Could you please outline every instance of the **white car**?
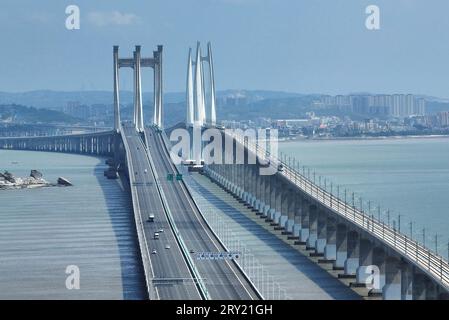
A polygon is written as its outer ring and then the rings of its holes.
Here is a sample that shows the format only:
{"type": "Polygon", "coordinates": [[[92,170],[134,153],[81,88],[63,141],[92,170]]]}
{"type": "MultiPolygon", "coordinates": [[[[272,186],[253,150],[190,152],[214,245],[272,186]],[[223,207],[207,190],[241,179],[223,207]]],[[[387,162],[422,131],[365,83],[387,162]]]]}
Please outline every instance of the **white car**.
{"type": "Polygon", "coordinates": [[[147,173],[148,172],[146,168],[144,171],[144,173],[147,173]]]}
{"type": "Polygon", "coordinates": [[[157,254],[157,250],[155,249],[153,249],[152,252],[152,254],[157,254]]]}
{"type": "Polygon", "coordinates": [[[170,245],[168,243],[165,247],[165,249],[170,249],[170,245]]]}
{"type": "Polygon", "coordinates": [[[160,230],[157,232],[162,233],[165,231],[163,229],[158,229],[160,230]]]}

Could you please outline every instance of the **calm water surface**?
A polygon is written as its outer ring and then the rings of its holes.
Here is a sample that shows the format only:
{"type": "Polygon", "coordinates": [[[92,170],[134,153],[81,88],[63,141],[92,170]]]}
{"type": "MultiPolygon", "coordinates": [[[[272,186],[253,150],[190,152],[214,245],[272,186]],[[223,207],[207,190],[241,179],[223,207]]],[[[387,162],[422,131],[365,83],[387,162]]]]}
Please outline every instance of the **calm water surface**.
{"type": "Polygon", "coordinates": [[[140,262],[132,211],[128,194],[123,188],[119,180],[109,180],[103,177],[104,159],[87,156],[54,153],[0,150],[0,170],[8,170],[17,176],[28,176],[31,169],[40,170],[47,181],[54,182],[62,175],[73,183],[74,187],[52,187],[48,188],[0,191],[0,299],[20,298],[27,299],[37,298],[50,299],[141,299],[145,297],[144,280],[140,262]],[[65,272],[68,265],[76,265],[80,271],[80,290],[68,290],[65,284],[67,275],[65,272]]]}
{"type": "MultiPolygon", "coordinates": [[[[401,230],[410,233],[410,221],[413,221],[412,231],[415,237],[422,240],[423,228],[426,227],[426,242],[431,248],[435,248],[435,234],[438,234],[437,245],[440,253],[447,255],[449,230],[449,138],[418,138],[396,139],[362,140],[297,141],[285,142],[281,143],[280,150],[299,159],[302,165],[306,165],[316,169],[318,183],[318,174],[325,176],[331,180],[355,192],[365,200],[373,200],[373,207],[379,204],[384,208],[391,208],[391,224],[401,214],[401,230]]],[[[377,210],[372,212],[377,215],[377,210]]]]}

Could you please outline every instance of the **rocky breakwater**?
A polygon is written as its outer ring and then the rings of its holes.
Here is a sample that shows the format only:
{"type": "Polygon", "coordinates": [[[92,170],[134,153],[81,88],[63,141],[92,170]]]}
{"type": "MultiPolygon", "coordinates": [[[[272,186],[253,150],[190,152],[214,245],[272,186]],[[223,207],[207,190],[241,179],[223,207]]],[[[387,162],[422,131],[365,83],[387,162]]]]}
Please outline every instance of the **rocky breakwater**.
{"type": "Polygon", "coordinates": [[[0,172],[0,189],[24,189],[44,187],[59,186],[73,186],[67,179],[61,177],[57,179],[57,183],[53,183],[49,182],[43,178],[43,174],[37,170],[31,170],[29,177],[21,178],[23,177],[17,177],[8,171],[0,172]]]}

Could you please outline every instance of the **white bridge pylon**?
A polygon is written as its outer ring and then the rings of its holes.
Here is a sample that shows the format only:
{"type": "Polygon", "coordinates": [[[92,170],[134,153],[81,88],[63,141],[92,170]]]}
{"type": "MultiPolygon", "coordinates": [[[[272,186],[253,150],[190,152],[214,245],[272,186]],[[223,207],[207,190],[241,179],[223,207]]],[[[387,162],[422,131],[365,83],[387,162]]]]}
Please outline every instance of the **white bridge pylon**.
{"type": "Polygon", "coordinates": [[[117,132],[120,130],[120,108],[119,85],[119,69],[125,67],[132,68],[134,71],[133,87],[134,101],[133,124],[138,132],[144,132],[144,121],[142,97],[141,72],[141,68],[145,67],[149,67],[153,68],[154,88],[153,87],[154,97],[154,104],[153,125],[162,128],[162,113],[163,95],[162,72],[162,57],[163,45],[157,45],[157,51],[153,51],[153,58],[141,58],[141,45],[136,45],[132,58],[120,58],[118,53],[119,47],[114,45],[113,50],[114,85],[114,127],[117,132]]]}
{"type": "Polygon", "coordinates": [[[215,84],[212,53],[210,41],[207,45],[207,56],[201,56],[201,47],[200,42],[197,42],[196,52],[194,62],[192,59],[192,48],[189,49],[187,71],[186,105],[187,109],[186,120],[186,125],[192,127],[193,125],[202,127],[206,124],[214,126],[216,122],[215,84]],[[207,69],[207,75],[205,75],[205,66],[207,69]],[[206,89],[207,87],[209,95],[207,95],[206,89]]]}

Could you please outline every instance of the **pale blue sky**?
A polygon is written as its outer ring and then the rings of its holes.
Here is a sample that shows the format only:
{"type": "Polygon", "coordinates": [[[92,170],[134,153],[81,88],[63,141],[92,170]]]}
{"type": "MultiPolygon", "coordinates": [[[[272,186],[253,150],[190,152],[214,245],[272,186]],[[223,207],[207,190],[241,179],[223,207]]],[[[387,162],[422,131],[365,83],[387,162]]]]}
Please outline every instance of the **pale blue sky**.
{"type": "MultiPolygon", "coordinates": [[[[213,42],[217,89],[262,89],[335,94],[359,91],[415,93],[449,97],[449,1],[445,0],[202,0],[129,0],[125,1],[59,0],[2,0],[0,4],[0,38],[1,44],[0,91],[23,91],[41,89],[66,90],[112,90],[112,45],[120,44],[122,55],[130,55],[135,44],[142,44],[144,55],[149,55],[158,43],[165,45],[165,91],[184,91],[187,49],[198,40],[213,42]],[[371,3],[381,8],[381,31],[370,31],[365,28],[365,7],[371,3]],[[81,30],[69,31],[65,29],[65,6],[77,4],[81,10],[81,30]]],[[[123,74],[123,87],[129,90],[132,80],[130,72],[123,74]]],[[[143,83],[150,92],[152,85],[147,71],[143,83]]]]}

